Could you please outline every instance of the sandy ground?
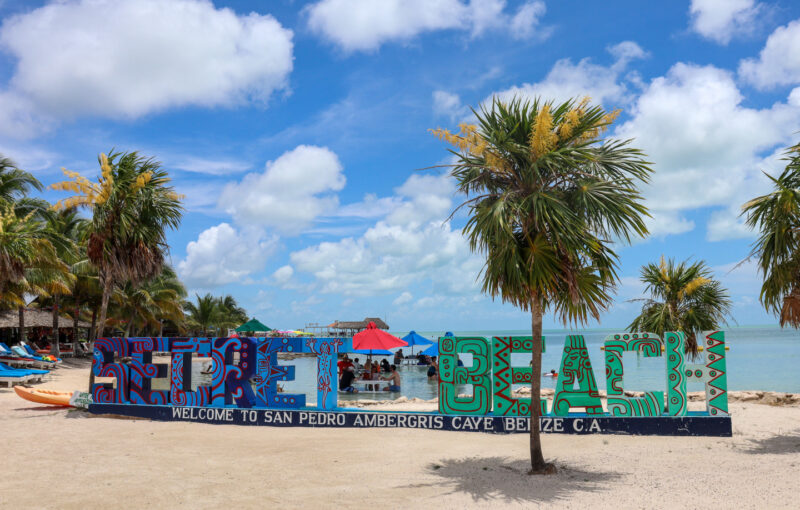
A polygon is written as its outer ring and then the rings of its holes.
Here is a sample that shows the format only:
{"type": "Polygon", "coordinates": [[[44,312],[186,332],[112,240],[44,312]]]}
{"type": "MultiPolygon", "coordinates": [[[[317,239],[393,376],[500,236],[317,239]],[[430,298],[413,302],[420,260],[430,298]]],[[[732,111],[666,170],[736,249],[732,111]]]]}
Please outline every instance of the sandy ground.
{"type": "MultiPolygon", "coordinates": [[[[190,423],[167,423],[94,417],[80,411],[39,406],[19,399],[11,389],[0,388],[0,467],[0,508],[97,508],[106,507],[263,508],[268,506],[328,508],[355,507],[448,509],[469,507],[628,508],[695,508],[728,505],[738,508],[800,508],[800,405],[766,405],[744,402],[732,402],[734,438],[714,438],[544,435],[544,454],[560,468],[557,476],[536,477],[527,476],[528,436],[397,429],[328,429],[225,426],[190,423]]],[[[67,390],[85,387],[88,363],[67,361],[43,387],[67,390]]],[[[430,403],[408,402],[379,408],[423,408],[430,403]]]]}

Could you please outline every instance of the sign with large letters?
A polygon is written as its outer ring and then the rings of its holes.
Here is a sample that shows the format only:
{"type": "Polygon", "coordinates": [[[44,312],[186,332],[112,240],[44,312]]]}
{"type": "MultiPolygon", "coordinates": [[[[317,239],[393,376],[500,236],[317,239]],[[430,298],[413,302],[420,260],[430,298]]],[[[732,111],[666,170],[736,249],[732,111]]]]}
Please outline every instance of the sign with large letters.
{"type": "MultiPolygon", "coordinates": [[[[522,336],[468,337],[440,337],[439,413],[368,412],[338,407],[337,355],[352,351],[352,338],[105,338],[95,341],[93,367],[95,376],[113,378],[113,382],[94,384],[90,411],[156,419],[270,426],[346,427],[399,427],[508,433],[529,431],[530,399],[513,396],[513,384],[531,384],[531,367],[512,367],[510,353],[532,351],[534,339],[522,336]],[[277,382],[294,380],[294,367],[279,364],[279,352],[312,354],[316,356],[316,406],[308,406],[305,395],[278,392],[277,382]],[[211,384],[192,387],[191,359],[196,356],[211,359],[211,384]],[[170,353],[170,364],[153,362],[153,352],[170,353]],[[153,379],[168,379],[169,390],[153,390],[153,379]],[[459,354],[471,354],[472,366],[459,366],[459,354]],[[472,386],[471,396],[459,392],[467,384],[472,386]]],[[[622,333],[609,335],[604,341],[607,402],[603,405],[583,335],[569,335],[565,339],[555,395],[550,405],[542,398],[542,432],[585,434],[590,433],[615,433],[677,435],[731,435],[731,422],[728,413],[724,331],[715,331],[701,335],[704,363],[686,363],[684,334],[668,332],[663,340],[651,333],[622,333]],[[667,393],[636,387],[644,396],[626,398],[623,383],[622,353],[631,351],[647,357],[663,357],[667,393]],[[705,383],[706,400],[705,411],[687,411],[686,381],[705,383]]]]}

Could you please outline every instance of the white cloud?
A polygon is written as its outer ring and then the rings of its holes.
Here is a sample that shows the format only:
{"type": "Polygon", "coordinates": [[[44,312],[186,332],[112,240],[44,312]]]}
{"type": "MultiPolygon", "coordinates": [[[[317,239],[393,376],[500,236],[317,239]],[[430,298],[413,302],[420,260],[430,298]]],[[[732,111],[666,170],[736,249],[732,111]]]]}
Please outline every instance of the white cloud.
{"type": "Polygon", "coordinates": [[[217,159],[208,159],[196,157],[188,157],[178,161],[172,165],[176,168],[188,172],[222,176],[244,172],[252,166],[244,161],[217,159]]]}
{"type": "Polygon", "coordinates": [[[459,230],[453,230],[445,220],[452,207],[453,183],[445,176],[412,175],[396,192],[403,202],[396,210],[375,224],[359,237],[348,237],[335,242],[325,242],[291,253],[290,258],[296,270],[312,274],[322,292],[356,296],[369,296],[403,291],[413,284],[423,282],[429,284],[434,294],[463,294],[477,291],[476,277],[483,263],[481,258],[471,253],[466,241],[459,230]]]}
{"type": "Polygon", "coordinates": [[[5,20],[0,29],[0,46],[17,60],[10,84],[10,92],[32,103],[35,111],[62,118],[83,115],[132,118],[171,107],[232,105],[248,99],[265,102],[276,89],[284,88],[293,64],[292,32],[284,28],[272,16],[253,13],[241,17],[228,8],[217,9],[209,0],[74,0],[55,2],[5,20]]]}
{"type": "Polygon", "coordinates": [[[228,184],[222,192],[219,203],[239,224],[269,226],[285,233],[295,233],[311,224],[314,219],[328,211],[334,212],[338,205],[338,198],[331,193],[341,190],[346,185],[342,166],[336,154],[324,147],[301,145],[285,153],[275,160],[267,163],[264,173],[249,173],[238,183],[228,184]]]}
{"type": "Polygon", "coordinates": [[[456,94],[441,90],[437,90],[432,93],[433,103],[433,110],[435,115],[440,116],[448,117],[451,121],[455,121],[466,116],[469,112],[468,108],[462,104],[460,97],[456,94]]]}
{"type": "Polygon", "coordinates": [[[513,36],[518,39],[526,39],[533,36],[541,18],[544,14],[546,10],[545,2],[535,1],[529,1],[522,5],[515,15],[511,18],[510,31],[513,36]]]}
{"type": "Polygon", "coordinates": [[[694,31],[706,38],[724,45],[728,44],[734,36],[751,32],[757,20],[757,16],[763,9],[763,5],[752,0],[692,0],[690,8],[691,24],[694,31]]]}
{"type": "Polygon", "coordinates": [[[392,305],[398,306],[409,303],[414,299],[411,293],[407,291],[403,291],[398,297],[393,300],[392,305]]]}
{"type": "Polygon", "coordinates": [[[525,38],[532,36],[540,18],[545,12],[545,4],[539,0],[526,2],[515,14],[506,14],[506,0],[471,0],[467,3],[460,0],[323,0],[304,8],[310,29],[348,52],[375,50],[387,41],[409,41],[421,33],[448,29],[469,31],[474,38],[489,30],[510,28],[512,37],[525,38]]]}
{"type": "Polygon", "coordinates": [[[507,101],[513,97],[533,98],[540,97],[558,102],[577,97],[590,96],[595,103],[625,103],[629,101],[630,97],[627,85],[620,79],[630,60],[647,57],[647,53],[633,41],[624,41],[607,49],[616,58],[612,66],[604,66],[594,63],[587,57],[575,64],[569,59],[562,59],[557,61],[542,81],[535,83],[525,83],[495,93],[491,96],[507,101]]]}
{"type": "Polygon", "coordinates": [[[249,275],[262,270],[268,257],[274,252],[277,244],[277,238],[266,238],[258,232],[253,231],[239,232],[226,222],[202,231],[196,241],[189,242],[186,249],[186,258],[178,263],[178,271],[182,280],[189,288],[210,288],[235,282],[239,282],[249,275]]]}
{"type": "MultiPolygon", "coordinates": [[[[690,227],[691,223],[681,217],[680,213],[697,208],[715,206],[734,211],[745,201],[769,185],[760,171],[765,160],[760,155],[786,143],[800,120],[800,109],[784,103],[777,103],[770,108],[752,109],[741,105],[743,98],[730,73],[712,66],[702,67],[678,63],[664,76],[653,80],[632,107],[632,118],[617,129],[615,135],[623,139],[634,138],[633,146],[645,151],[655,170],[651,184],[645,188],[648,205],[659,220],[654,223],[664,233],[680,233],[690,227]]],[[[722,226],[731,227],[732,223],[723,221],[721,212],[713,217],[714,239],[737,237],[743,233],[737,229],[723,230],[722,226]]]]}
{"type": "Polygon", "coordinates": [[[796,84],[800,83],[800,20],[795,20],[785,26],[778,27],[769,37],[757,60],[753,58],[743,60],[740,64],[738,70],[740,78],[760,89],[768,89],[776,86],[796,84]]]}
{"type": "Polygon", "coordinates": [[[289,265],[284,265],[275,271],[272,275],[274,281],[280,286],[287,284],[293,276],[294,272],[293,268],[289,265]]]}

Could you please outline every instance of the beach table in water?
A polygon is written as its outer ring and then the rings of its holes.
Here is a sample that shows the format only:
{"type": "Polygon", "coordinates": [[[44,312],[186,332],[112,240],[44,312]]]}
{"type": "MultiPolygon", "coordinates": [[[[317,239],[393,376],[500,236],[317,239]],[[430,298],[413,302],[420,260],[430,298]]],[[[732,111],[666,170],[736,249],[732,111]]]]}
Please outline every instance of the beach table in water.
{"type": "Polygon", "coordinates": [[[393,393],[383,391],[383,388],[389,384],[389,381],[381,380],[362,380],[353,380],[351,384],[356,387],[360,393],[393,393]],[[375,389],[367,389],[372,385],[375,389]]]}

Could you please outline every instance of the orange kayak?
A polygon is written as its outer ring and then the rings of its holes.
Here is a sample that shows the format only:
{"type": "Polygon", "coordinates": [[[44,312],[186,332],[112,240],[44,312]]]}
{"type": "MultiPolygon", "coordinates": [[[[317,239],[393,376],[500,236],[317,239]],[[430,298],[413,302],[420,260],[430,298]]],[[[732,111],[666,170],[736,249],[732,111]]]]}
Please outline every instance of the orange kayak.
{"type": "Polygon", "coordinates": [[[14,389],[18,396],[29,401],[48,405],[65,406],[71,407],[70,402],[73,392],[59,392],[50,390],[27,388],[19,386],[14,386],[14,389]]]}

